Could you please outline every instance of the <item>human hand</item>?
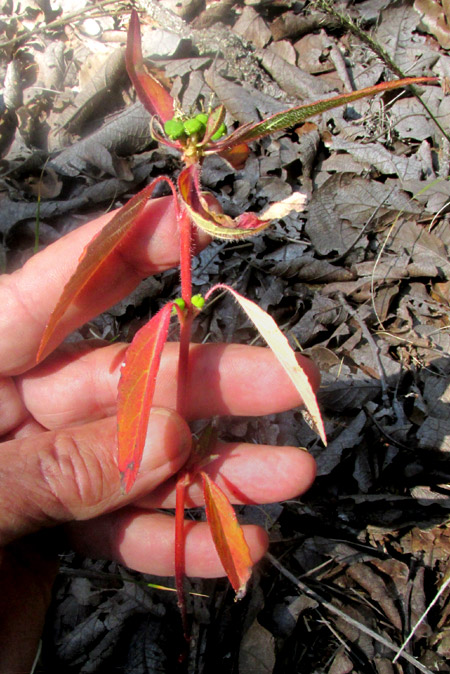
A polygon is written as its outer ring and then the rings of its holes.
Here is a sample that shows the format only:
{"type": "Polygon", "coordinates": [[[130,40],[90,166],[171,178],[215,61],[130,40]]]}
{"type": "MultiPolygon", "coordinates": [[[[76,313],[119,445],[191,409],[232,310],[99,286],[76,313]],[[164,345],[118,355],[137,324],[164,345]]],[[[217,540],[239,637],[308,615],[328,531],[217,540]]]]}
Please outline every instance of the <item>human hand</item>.
{"type": "MultiPolygon", "coordinates": [[[[95,341],[62,345],[38,367],[33,364],[45,324],[86,243],[111,218],[110,214],[79,228],[29,260],[20,271],[0,277],[0,430],[1,442],[0,517],[0,671],[4,674],[30,669],[38,643],[56,569],[56,554],[69,540],[74,548],[89,556],[114,559],[143,572],[166,575],[174,573],[174,519],[151,509],[174,507],[174,476],[189,456],[191,437],[187,423],[175,412],[177,344],[168,343],[163,355],[145,452],[137,480],[129,495],[122,495],[116,460],[116,405],[117,385],[126,345],[99,346],[95,341]]],[[[241,345],[208,344],[191,346],[188,420],[224,414],[261,415],[286,410],[300,403],[297,393],[269,350],[241,345]]],[[[57,333],[60,339],[128,294],[144,277],[178,264],[176,220],[170,197],[149,202],[147,224],[133,231],[97,286],[82,295],[63,320],[57,333]]],[[[206,468],[234,503],[263,503],[288,499],[306,490],[314,478],[314,461],[308,454],[293,447],[277,447],[221,442],[213,450],[221,456],[206,468]]],[[[186,574],[208,578],[224,574],[206,523],[193,523],[186,537],[186,574]]],[[[266,533],[258,527],[244,526],[253,561],[257,561],[268,547],[266,533]]],[[[194,484],[188,489],[187,505],[202,505],[200,485],[194,484]]],[[[316,388],[318,383],[317,369],[304,358],[302,364],[316,388]]]]}

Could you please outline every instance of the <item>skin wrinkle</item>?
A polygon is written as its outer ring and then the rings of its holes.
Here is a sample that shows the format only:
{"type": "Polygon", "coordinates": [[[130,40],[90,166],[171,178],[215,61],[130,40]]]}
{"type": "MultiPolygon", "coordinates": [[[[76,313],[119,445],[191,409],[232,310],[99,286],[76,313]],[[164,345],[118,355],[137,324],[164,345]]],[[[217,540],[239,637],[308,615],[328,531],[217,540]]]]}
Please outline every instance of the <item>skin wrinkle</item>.
{"type": "MultiPolygon", "coordinates": [[[[102,461],[103,453],[92,446],[86,448],[84,436],[71,436],[70,429],[66,431],[59,431],[54,434],[54,438],[51,444],[39,457],[39,467],[42,477],[56,505],[56,512],[61,509],[62,515],[56,513],[56,521],[69,521],[75,517],[84,519],[108,507],[108,503],[114,495],[114,491],[110,486],[116,484],[118,489],[118,475],[112,462],[102,461]],[[105,489],[105,485],[109,485],[109,489],[105,489]]],[[[99,445],[101,449],[103,439],[100,433],[99,445]]]]}
{"type": "MultiPolygon", "coordinates": [[[[61,439],[56,436],[53,442],[39,457],[38,463],[40,475],[48,490],[49,494],[51,494],[57,507],[56,510],[60,510],[64,513],[63,518],[58,514],[53,518],[54,522],[61,521],[70,521],[73,517],[73,513],[69,506],[64,501],[59,494],[58,483],[64,485],[64,492],[68,493],[70,491],[63,482],[67,479],[67,471],[62,470],[62,456],[60,456],[61,448],[61,439]]],[[[83,491],[79,486],[76,479],[70,482],[75,486],[75,491],[78,495],[79,502],[82,503],[82,495],[83,491]]],[[[66,436],[66,440],[71,442],[74,452],[77,452],[76,443],[71,439],[66,436]]]]}
{"type": "MultiPolygon", "coordinates": [[[[48,490],[42,489],[42,485],[34,480],[30,482],[25,474],[26,484],[18,493],[14,486],[17,479],[16,475],[10,475],[6,470],[0,473],[2,484],[0,518],[0,546],[4,547],[16,539],[37,530],[42,527],[44,522],[47,527],[59,523],[51,514],[51,507],[48,490]],[[8,490],[8,484],[12,485],[8,490]]],[[[39,457],[33,457],[33,462],[39,470],[39,457]]]]}
{"type": "MultiPolygon", "coordinates": [[[[90,365],[89,361],[86,363],[86,359],[83,355],[79,360],[83,368],[83,371],[87,373],[87,378],[89,389],[92,395],[91,412],[90,417],[93,419],[99,419],[105,416],[109,416],[102,405],[100,392],[103,387],[102,374],[98,369],[93,369],[90,365]]],[[[112,413],[114,413],[114,409],[112,413]]]]}

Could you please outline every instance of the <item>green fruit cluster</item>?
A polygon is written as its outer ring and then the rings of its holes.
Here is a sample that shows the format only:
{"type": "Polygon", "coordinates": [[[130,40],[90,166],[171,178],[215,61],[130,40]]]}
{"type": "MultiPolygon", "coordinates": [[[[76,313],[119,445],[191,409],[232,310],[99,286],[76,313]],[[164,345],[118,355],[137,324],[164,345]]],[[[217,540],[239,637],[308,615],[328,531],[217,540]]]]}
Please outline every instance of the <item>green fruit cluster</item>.
{"type": "MultiPolygon", "coordinates": [[[[208,115],[205,113],[198,113],[195,117],[182,121],[176,118],[173,118],[164,123],[164,130],[167,136],[172,140],[177,140],[188,136],[192,136],[195,134],[201,138],[203,137],[208,119],[208,115]]],[[[219,139],[227,133],[227,127],[223,122],[218,129],[213,135],[211,139],[215,141],[219,139]]]]}

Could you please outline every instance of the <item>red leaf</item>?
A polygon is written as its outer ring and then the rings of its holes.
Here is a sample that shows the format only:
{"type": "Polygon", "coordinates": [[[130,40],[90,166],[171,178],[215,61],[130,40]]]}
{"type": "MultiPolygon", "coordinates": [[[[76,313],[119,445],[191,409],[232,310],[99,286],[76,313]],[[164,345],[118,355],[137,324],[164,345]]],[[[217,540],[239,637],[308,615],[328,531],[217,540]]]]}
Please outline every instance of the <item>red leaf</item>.
{"type": "Polygon", "coordinates": [[[140,28],[139,19],[136,10],[132,10],[129,26],[126,53],[126,65],[128,73],[140,100],[149,112],[154,115],[158,115],[163,122],[165,122],[174,117],[174,100],[157,79],[151,75],[145,67],[142,54],[140,28]]]}
{"type": "Polygon", "coordinates": [[[228,577],[236,593],[236,598],[240,599],[245,595],[247,583],[251,575],[253,563],[251,559],[248,547],[244,537],[243,531],[238,521],[233,507],[224,493],[209,477],[206,473],[201,472],[206,510],[207,519],[210,527],[215,546],[228,577]]]}
{"type": "Polygon", "coordinates": [[[121,476],[122,487],[127,494],[135,482],[142,457],[147,434],[147,430],[162,350],[167,339],[170,317],[174,303],[172,302],[163,307],[135,336],[126,353],[124,364],[122,368],[118,391],[118,450],[119,454],[118,465],[121,476]]]}
{"type": "Polygon", "coordinates": [[[240,143],[240,144],[224,150],[218,153],[220,157],[226,160],[235,170],[239,170],[243,168],[249,155],[250,150],[247,143],[240,143]]]}
{"type": "Polygon", "coordinates": [[[383,83],[352,92],[306,104],[277,113],[258,123],[250,123],[243,125],[237,129],[225,139],[217,142],[215,146],[219,154],[243,142],[248,142],[271,134],[277,131],[302,123],[307,119],[323,112],[346,104],[362,98],[416,84],[436,82],[438,78],[432,77],[412,77],[383,83]]]}
{"type": "Polygon", "coordinates": [[[168,178],[161,177],[155,180],[143,190],[133,197],[92,240],[85,248],[80,257],[78,265],[74,273],[65,286],[56,306],[51,315],[43,335],[36,358],[37,363],[49,354],[52,347],[50,341],[59,323],[68,309],[86,285],[105,265],[109,264],[109,257],[123,241],[141,214],[157,183],[165,179],[174,190],[174,186],[168,178]]]}

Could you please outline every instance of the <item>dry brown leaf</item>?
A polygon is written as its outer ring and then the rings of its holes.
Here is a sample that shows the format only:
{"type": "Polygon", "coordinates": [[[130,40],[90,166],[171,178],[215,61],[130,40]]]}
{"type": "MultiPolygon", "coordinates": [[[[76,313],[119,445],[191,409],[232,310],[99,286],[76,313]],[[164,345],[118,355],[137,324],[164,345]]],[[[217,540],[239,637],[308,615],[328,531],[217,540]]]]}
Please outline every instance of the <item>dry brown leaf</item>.
{"type": "Polygon", "coordinates": [[[431,35],[434,35],[440,44],[445,49],[450,49],[450,32],[449,28],[450,16],[444,8],[437,0],[415,0],[414,7],[421,17],[421,21],[431,35]]]}
{"type": "Polygon", "coordinates": [[[263,48],[267,45],[271,38],[271,32],[267,25],[260,15],[251,7],[246,6],[243,10],[241,15],[233,27],[233,31],[258,48],[263,48]]]}
{"type": "Polygon", "coordinates": [[[347,574],[368,592],[372,600],[379,604],[385,615],[396,629],[401,632],[402,628],[402,620],[394,600],[391,595],[391,592],[380,576],[372,570],[368,564],[361,563],[357,563],[350,566],[347,571],[347,574]]]}
{"type": "Polygon", "coordinates": [[[239,657],[239,674],[272,674],[275,664],[275,640],[272,634],[256,620],[255,620],[243,637],[240,648],[239,657]]]}

